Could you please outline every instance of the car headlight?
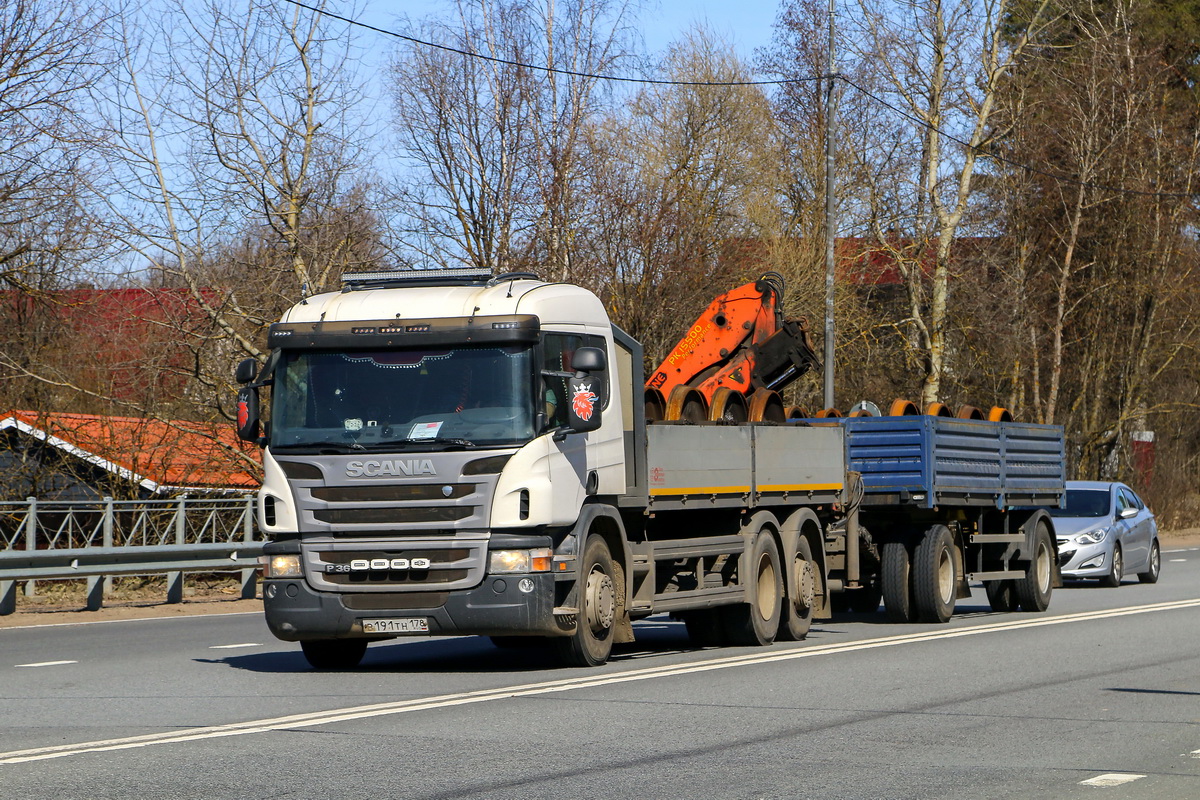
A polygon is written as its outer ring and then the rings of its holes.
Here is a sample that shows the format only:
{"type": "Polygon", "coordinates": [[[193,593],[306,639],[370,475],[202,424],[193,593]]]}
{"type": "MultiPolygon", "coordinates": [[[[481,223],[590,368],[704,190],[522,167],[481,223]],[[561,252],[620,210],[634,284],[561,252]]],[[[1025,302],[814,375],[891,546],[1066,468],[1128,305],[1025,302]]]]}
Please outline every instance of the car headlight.
{"type": "Polygon", "coordinates": [[[1075,538],[1078,543],[1083,544],[1094,544],[1102,542],[1108,534],[1108,528],[1100,528],[1095,530],[1079,534],[1075,538]]]}
{"type": "Polygon", "coordinates": [[[552,562],[552,552],[550,548],[536,548],[525,550],[496,550],[490,552],[489,567],[489,573],[493,574],[502,573],[514,573],[547,572],[551,570],[552,562]]]}
{"type": "Polygon", "coordinates": [[[279,578],[290,578],[301,577],[303,573],[299,554],[287,554],[283,555],[262,556],[263,575],[264,579],[279,578]]]}

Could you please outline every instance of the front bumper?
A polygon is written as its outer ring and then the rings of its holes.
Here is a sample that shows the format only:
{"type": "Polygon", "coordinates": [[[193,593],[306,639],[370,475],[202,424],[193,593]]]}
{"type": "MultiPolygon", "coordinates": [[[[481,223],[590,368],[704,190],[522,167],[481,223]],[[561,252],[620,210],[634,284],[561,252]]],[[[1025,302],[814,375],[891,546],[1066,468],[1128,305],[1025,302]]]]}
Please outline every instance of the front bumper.
{"type": "Polygon", "coordinates": [[[1070,540],[1059,543],[1059,561],[1063,579],[1076,579],[1099,578],[1106,576],[1111,572],[1112,560],[1112,544],[1108,541],[1092,544],[1078,544],[1070,540]]]}
{"type": "Polygon", "coordinates": [[[426,618],[430,631],[418,635],[520,635],[565,636],[572,630],[556,622],[553,612],[555,604],[555,576],[551,573],[488,575],[476,588],[446,592],[372,593],[336,593],[315,591],[301,578],[283,578],[264,581],[264,606],[267,625],[277,638],[287,641],[338,638],[392,638],[363,632],[363,619],[400,618],[426,618]],[[521,592],[520,585],[523,580],[533,581],[533,592],[521,592]]]}

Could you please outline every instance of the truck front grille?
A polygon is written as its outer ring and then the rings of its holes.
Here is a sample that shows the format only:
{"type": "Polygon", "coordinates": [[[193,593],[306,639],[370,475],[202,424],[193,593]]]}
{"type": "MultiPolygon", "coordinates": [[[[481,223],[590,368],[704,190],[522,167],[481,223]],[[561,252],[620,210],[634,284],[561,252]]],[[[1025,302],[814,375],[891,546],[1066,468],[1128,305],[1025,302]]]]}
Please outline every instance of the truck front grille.
{"type": "Polygon", "coordinates": [[[476,513],[476,506],[406,506],[406,507],[326,509],[314,510],[313,515],[317,521],[333,524],[368,524],[372,525],[387,524],[453,522],[467,518],[476,513]]]}

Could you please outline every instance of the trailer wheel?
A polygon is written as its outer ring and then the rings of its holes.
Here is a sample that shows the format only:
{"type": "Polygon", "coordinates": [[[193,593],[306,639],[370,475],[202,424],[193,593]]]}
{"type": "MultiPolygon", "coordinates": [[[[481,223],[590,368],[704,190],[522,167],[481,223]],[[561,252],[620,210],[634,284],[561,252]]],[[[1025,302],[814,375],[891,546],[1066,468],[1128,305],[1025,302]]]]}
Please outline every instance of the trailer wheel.
{"type": "Polygon", "coordinates": [[[313,668],[323,670],[336,670],[351,669],[358,666],[364,656],[368,643],[368,639],[326,639],[324,640],[307,640],[301,642],[302,651],[306,659],[313,668]]]}
{"type": "Polygon", "coordinates": [[[753,587],[752,602],[722,607],[721,612],[725,622],[725,632],[729,645],[760,646],[770,644],[776,638],[781,620],[784,590],[779,552],[773,536],[769,530],[763,529],[756,534],[749,550],[742,555],[739,570],[743,581],[749,580],[753,587]]]}
{"type": "Polygon", "coordinates": [[[797,547],[793,563],[796,591],[793,596],[786,597],[783,606],[783,620],[779,630],[778,638],[791,641],[802,641],[809,632],[815,611],[826,591],[818,563],[813,558],[811,546],[807,538],[801,535],[797,542],[797,547]]]}
{"type": "Polygon", "coordinates": [[[984,581],[985,590],[991,609],[997,612],[1015,612],[1019,607],[1019,602],[1016,591],[1015,581],[1008,579],[1005,580],[984,581]]]}
{"type": "Polygon", "coordinates": [[[957,569],[953,538],[948,528],[943,525],[933,525],[925,532],[915,550],[912,561],[913,600],[917,619],[922,622],[944,623],[949,621],[954,611],[957,583],[957,569]]]}
{"type": "Polygon", "coordinates": [[[1053,543],[1044,522],[1039,522],[1034,537],[1033,552],[1025,577],[1015,581],[1017,595],[1022,609],[1031,612],[1042,612],[1048,608],[1051,595],[1054,569],[1055,551],[1053,543]]]}
{"type": "Polygon", "coordinates": [[[910,575],[911,556],[906,542],[901,540],[893,540],[884,543],[881,550],[881,587],[886,614],[892,622],[915,622],[915,613],[910,575]]]}
{"type": "Polygon", "coordinates": [[[612,558],[607,544],[601,536],[592,533],[587,538],[583,552],[583,567],[582,578],[575,590],[580,609],[574,633],[567,637],[554,640],[560,659],[570,666],[588,667],[602,665],[608,660],[613,643],[618,605],[612,558]]]}

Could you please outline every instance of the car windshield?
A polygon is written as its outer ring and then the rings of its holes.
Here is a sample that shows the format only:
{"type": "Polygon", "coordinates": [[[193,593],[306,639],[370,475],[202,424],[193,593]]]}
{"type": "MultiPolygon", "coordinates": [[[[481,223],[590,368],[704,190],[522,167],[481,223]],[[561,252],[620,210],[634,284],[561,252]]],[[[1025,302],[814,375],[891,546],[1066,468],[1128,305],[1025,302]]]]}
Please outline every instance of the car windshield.
{"type": "Polygon", "coordinates": [[[1065,508],[1049,508],[1050,514],[1055,517],[1099,517],[1106,516],[1110,509],[1110,495],[1107,490],[1099,489],[1067,489],[1065,493],[1065,508]]]}
{"type": "Polygon", "coordinates": [[[374,351],[284,351],[275,374],[269,442],[273,448],[314,448],[350,451],[363,450],[438,449],[519,444],[529,440],[534,433],[533,350],[531,345],[492,346],[374,351]]]}

